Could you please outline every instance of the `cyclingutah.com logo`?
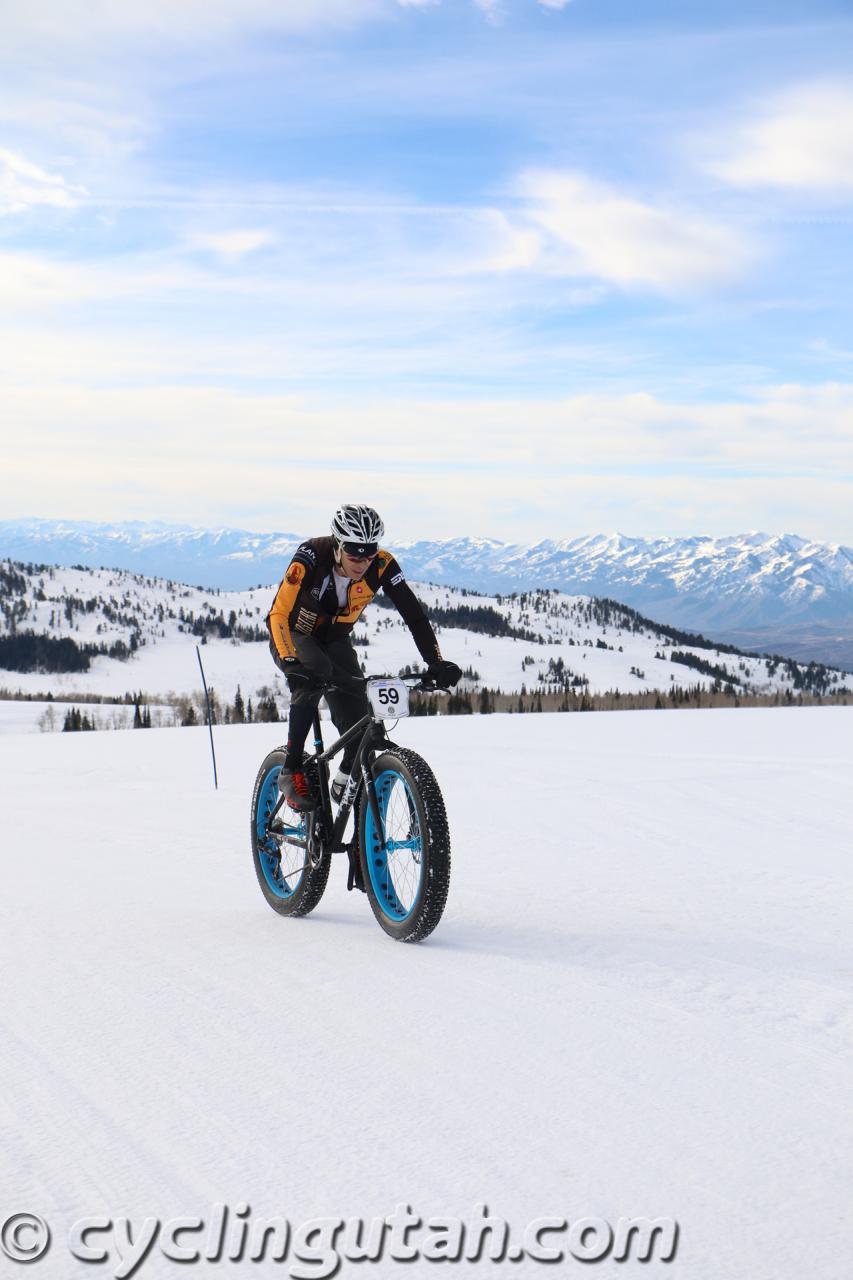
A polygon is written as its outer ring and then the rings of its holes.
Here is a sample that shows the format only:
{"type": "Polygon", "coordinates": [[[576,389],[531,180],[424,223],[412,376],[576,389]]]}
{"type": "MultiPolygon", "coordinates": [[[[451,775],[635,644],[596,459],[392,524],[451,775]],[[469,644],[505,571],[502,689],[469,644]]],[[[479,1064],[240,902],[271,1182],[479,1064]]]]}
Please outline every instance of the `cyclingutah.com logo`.
{"type": "MultiPolygon", "coordinates": [[[[525,1258],[538,1263],[671,1260],[675,1258],[679,1227],[673,1218],[620,1217],[615,1223],[596,1217],[574,1218],[542,1216],[528,1222],[517,1237],[504,1217],[490,1216],[486,1204],[476,1204],[468,1217],[421,1217],[404,1203],[385,1217],[362,1218],[318,1217],[293,1225],[285,1216],[253,1217],[248,1203],[231,1207],[215,1203],[206,1216],[184,1215],[167,1219],[94,1216],[78,1218],[68,1229],[64,1240],[68,1253],[80,1262],[111,1266],[114,1280],[124,1280],[140,1272],[149,1258],[158,1255],[176,1263],[270,1261],[286,1264],[284,1273],[295,1280],[325,1280],[336,1275],[344,1262],[416,1261],[439,1262],[519,1261],[525,1258]]],[[[12,1262],[31,1263],[46,1255],[51,1246],[52,1230],[44,1217],[27,1211],[8,1214],[0,1223],[0,1250],[12,1262]]]]}

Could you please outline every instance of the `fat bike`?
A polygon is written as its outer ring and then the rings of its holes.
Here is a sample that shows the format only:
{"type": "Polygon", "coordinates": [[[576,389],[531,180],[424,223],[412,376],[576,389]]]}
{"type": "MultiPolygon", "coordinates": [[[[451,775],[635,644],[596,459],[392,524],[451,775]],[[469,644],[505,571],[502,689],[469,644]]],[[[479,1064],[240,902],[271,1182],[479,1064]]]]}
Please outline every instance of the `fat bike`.
{"type": "MultiPolygon", "coordinates": [[[[364,890],[381,929],[400,942],[420,942],[438,926],[448,897],[450,874],[450,839],[444,802],[432,769],[418,753],[390,742],[386,735],[385,722],[409,715],[409,691],[437,692],[439,688],[424,675],[397,678],[371,677],[364,680],[371,711],[326,749],[323,743],[319,712],[313,717],[314,751],[304,757],[303,767],[311,790],[313,808],[297,813],[287,805],[279,789],[279,777],[285,761],[285,748],[276,748],[262,761],[254,786],[251,808],[251,844],[257,880],[268,904],[281,916],[305,916],[318,905],[328,882],[332,855],[346,853],[349,860],[348,888],[364,890]],[[353,767],[335,813],[329,787],[329,762],[355,740],[359,740],[353,767]],[[354,818],[350,838],[343,840],[351,814],[354,818]]],[[[323,693],[336,687],[328,683],[318,686],[323,693]]]]}

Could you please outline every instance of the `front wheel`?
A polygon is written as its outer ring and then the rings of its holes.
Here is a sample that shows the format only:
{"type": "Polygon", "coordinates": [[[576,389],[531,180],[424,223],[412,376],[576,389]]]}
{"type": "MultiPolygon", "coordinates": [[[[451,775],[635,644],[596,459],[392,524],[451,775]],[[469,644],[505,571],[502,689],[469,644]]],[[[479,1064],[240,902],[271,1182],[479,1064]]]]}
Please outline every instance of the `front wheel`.
{"type": "Polygon", "coordinates": [[[254,864],[258,882],[268,904],[281,915],[300,916],[308,914],[319,903],[328,881],[331,859],[326,853],[315,867],[308,857],[307,843],[313,814],[296,813],[283,803],[273,817],[279,797],[278,779],[285,760],[284,750],[270,752],[262,763],[254,786],[251,810],[251,840],[254,864]]]}
{"type": "Polygon", "coordinates": [[[450,875],[450,837],[444,803],[439,786],[429,765],[415,752],[395,746],[376,757],[373,771],[382,830],[378,832],[365,792],[361,792],[358,817],[359,853],[364,884],[376,919],[386,933],[400,941],[417,942],[427,937],[439,923],[447,900],[450,875]]]}

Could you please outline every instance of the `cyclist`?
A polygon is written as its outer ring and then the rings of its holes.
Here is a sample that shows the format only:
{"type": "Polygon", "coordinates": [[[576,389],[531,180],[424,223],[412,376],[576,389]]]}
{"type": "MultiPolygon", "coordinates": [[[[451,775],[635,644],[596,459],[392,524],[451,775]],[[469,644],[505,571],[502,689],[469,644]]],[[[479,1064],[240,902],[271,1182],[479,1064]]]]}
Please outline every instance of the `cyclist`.
{"type": "MultiPolygon", "coordinates": [[[[458,665],[441,658],[435,633],[419,601],[409,587],[395,558],[379,546],[385,527],[375,510],[363,504],[344,504],[334,513],[330,537],[309,538],[296,549],[266,619],[274,662],[287,678],[291,696],[286,757],[278,783],[289,805],[298,811],[312,808],[315,802],[302,767],[304,744],[321,696],[317,685],[332,678],[341,687],[325,694],[336,728],[343,733],[370,711],[350,633],[363,610],[380,588],[388,595],[410,630],[430,676],[440,686],[454,686],[463,675],[458,665]]],[[[332,798],[340,800],[354,760],[357,742],[346,748],[331,787],[332,798]]]]}

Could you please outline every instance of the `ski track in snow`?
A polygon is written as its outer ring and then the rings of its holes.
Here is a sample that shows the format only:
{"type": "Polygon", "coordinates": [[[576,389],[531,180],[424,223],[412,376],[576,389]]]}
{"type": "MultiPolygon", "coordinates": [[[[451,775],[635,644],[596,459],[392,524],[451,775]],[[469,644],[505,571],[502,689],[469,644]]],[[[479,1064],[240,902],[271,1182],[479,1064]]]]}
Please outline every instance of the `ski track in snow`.
{"type": "MultiPolygon", "coordinates": [[[[282,736],[283,725],[232,726],[215,731],[222,788],[213,793],[206,730],[6,736],[0,742],[4,795],[0,1142],[0,1204],[44,1214],[55,1230],[52,1252],[27,1273],[41,1279],[112,1273],[69,1258],[64,1230],[80,1215],[206,1215],[214,1202],[249,1203],[255,1216],[383,1216],[404,1202],[425,1216],[469,1213],[478,1201],[511,1221],[515,1237],[536,1216],[672,1216],[681,1224],[675,1262],[599,1262],[596,1277],[677,1275],[692,1280],[838,1280],[849,1275],[853,1017],[852,708],[434,718],[403,721],[391,736],[426,755],[447,798],[453,849],[451,893],[444,920],[427,944],[408,948],[385,938],[361,895],[345,893],[345,859],[336,859],[326,897],[308,920],[280,919],[263,902],[251,865],[247,812],[257,765],[282,736]]],[[[480,1274],[549,1275],[554,1269],[532,1261],[454,1265],[480,1274]]],[[[288,1263],[198,1264],[205,1274],[287,1275],[288,1263]]],[[[137,1275],[174,1276],[185,1271],[153,1250],[137,1275]]],[[[380,1264],[378,1274],[434,1275],[434,1263],[380,1264]]],[[[342,1276],[365,1274],[365,1266],[343,1263],[342,1276]]]]}

